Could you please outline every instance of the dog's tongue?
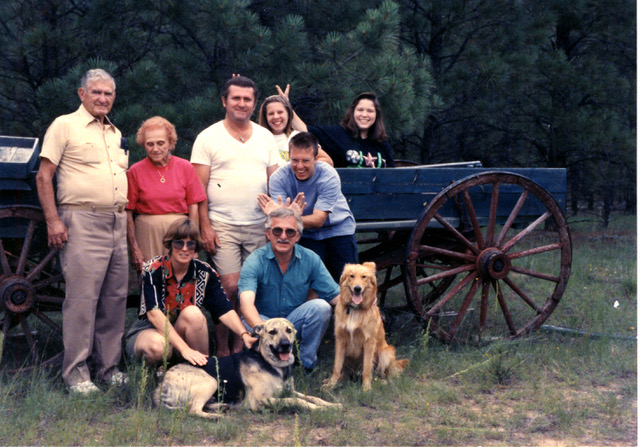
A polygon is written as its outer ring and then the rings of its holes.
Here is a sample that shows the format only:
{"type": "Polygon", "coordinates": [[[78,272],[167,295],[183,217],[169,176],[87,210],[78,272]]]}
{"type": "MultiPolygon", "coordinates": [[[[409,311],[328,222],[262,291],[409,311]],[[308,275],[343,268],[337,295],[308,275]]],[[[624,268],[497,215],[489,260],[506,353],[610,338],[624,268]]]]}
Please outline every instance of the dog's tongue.
{"type": "Polygon", "coordinates": [[[358,305],[362,302],[363,298],[363,294],[361,293],[359,294],[352,294],[352,302],[357,305],[358,305]]]}
{"type": "Polygon", "coordinates": [[[287,361],[289,358],[290,353],[280,353],[279,356],[281,361],[287,361]]]}

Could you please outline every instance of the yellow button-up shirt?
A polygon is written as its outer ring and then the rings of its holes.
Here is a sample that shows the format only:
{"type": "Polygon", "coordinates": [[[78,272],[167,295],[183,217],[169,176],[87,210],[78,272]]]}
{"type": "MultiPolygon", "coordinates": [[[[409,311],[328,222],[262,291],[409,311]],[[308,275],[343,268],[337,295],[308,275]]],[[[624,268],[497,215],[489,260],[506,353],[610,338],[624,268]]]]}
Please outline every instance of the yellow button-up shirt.
{"type": "Polygon", "coordinates": [[[43,142],[40,156],[48,159],[57,166],[57,196],[59,205],[81,205],[104,206],[127,205],[127,183],[126,172],[128,165],[128,155],[121,147],[121,132],[105,117],[104,126],[81,105],[76,112],[56,118],[46,132],[43,142]]]}

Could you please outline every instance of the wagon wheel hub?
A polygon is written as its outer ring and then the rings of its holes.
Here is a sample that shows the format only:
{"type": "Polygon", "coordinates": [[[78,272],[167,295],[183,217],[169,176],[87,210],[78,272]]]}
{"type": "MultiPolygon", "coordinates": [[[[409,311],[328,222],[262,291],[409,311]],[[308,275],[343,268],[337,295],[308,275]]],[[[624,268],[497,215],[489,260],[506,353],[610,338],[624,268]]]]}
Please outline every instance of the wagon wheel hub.
{"type": "Polygon", "coordinates": [[[5,278],[0,284],[0,303],[4,308],[13,313],[23,313],[27,311],[33,306],[36,293],[34,288],[26,278],[13,276],[13,277],[5,278]]]}
{"type": "Polygon", "coordinates": [[[477,258],[476,265],[477,270],[481,277],[486,280],[496,280],[505,278],[509,273],[511,269],[511,262],[507,255],[493,246],[482,251],[477,258]]]}

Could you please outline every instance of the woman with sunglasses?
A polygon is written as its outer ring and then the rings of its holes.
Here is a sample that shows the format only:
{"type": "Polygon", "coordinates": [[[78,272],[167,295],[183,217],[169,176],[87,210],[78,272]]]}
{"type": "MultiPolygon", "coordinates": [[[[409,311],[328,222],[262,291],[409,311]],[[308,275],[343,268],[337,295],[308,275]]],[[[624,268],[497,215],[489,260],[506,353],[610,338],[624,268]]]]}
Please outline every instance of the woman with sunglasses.
{"type": "Polygon", "coordinates": [[[239,336],[248,349],[257,340],[250,335],[225,295],[216,272],[208,264],[197,259],[197,252],[201,246],[198,228],[194,221],[186,217],[173,222],[163,239],[164,246],[169,250],[169,254],[155,257],[144,266],[142,277],[142,291],[140,300],[139,317],[125,336],[127,354],[133,357],[143,358],[148,364],[155,365],[163,361],[163,357],[171,358],[174,350],[185,360],[194,365],[206,365],[209,354],[209,338],[206,318],[200,307],[204,306],[210,313],[215,323],[222,323],[239,336]]]}

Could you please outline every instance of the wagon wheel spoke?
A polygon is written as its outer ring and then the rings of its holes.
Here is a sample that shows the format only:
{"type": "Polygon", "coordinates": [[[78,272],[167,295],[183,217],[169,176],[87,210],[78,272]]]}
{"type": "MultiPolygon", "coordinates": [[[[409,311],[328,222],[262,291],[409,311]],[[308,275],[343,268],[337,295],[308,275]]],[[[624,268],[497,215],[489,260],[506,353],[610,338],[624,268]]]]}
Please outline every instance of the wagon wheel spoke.
{"type": "Polygon", "coordinates": [[[30,220],[28,226],[25,238],[22,247],[16,271],[16,276],[23,276],[25,271],[25,267],[27,263],[27,257],[30,251],[33,239],[36,224],[35,220],[30,220]]]}
{"type": "Polygon", "coordinates": [[[32,357],[33,362],[35,363],[38,356],[36,343],[27,320],[26,315],[22,314],[19,317],[20,323],[23,333],[27,340],[30,350],[32,357]]]}
{"type": "Polygon", "coordinates": [[[2,353],[6,352],[5,348],[7,343],[9,332],[10,327],[11,329],[12,323],[12,318],[7,311],[3,311],[2,316],[3,316],[2,323],[2,332],[3,336],[2,345],[2,353]]]}
{"type": "Polygon", "coordinates": [[[509,310],[502,292],[498,286],[496,290],[497,299],[509,330],[511,335],[514,336],[517,334],[517,331],[509,310]]]}
{"type": "Polygon", "coordinates": [[[480,328],[481,330],[486,326],[487,320],[488,303],[490,282],[483,282],[482,290],[481,294],[480,317],[480,328]]]}
{"type": "Polygon", "coordinates": [[[57,253],[57,250],[51,249],[47,255],[34,267],[31,270],[28,275],[26,275],[27,280],[33,281],[41,274],[45,267],[49,265],[49,263],[53,260],[57,253]]]}
{"type": "Polygon", "coordinates": [[[34,282],[33,284],[36,290],[40,290],[45,287],[55,285],[64,281],[64,277],[61,273],[59,274],[53,275],[47,278],[40,281],[34,282]]]}
{"type": "Polygon", "coordinates": [[[406,252],[405,285],[408,302],[417,315],[430,322],[429,328],[446,340],[480,339],[485,336],[515,338],[538,328],[555,308],[563,293],[569,277],[571,261],[571,241],[566,220],[562,211],[551,194],[535,183],[520,175],[504,172],[483,172],[455,182],[438,193],[423,212],[410,237],[406,252]],[[470,223],[474,230],[463,233],[453,222],[470,223]],[[463,198],[465,205],[461,207],[455,198],[463,198]],[[471,303],[479,295],[477,310],[471,303]],[[495,291],[496,306],[491,305],[494,296],[492,287],[495,291]],[[487,203],[487,210],[479,205],[487,203]],[[475,332],[478,337],[469,337],[475,332]]]}
{"type": "Polygon", "coordinates": [[[475,256],[466,253],[454,251],[436,247],[424,245],[420,245],[418,248],[418,254],[422,256],[430,254],[435,254],[443,256],[454,259],[470,262],[475,262],[475,256]]]}
{"type": "Polygon", "coordinates": [[[486,232],[486,245],[490,247],[493,243],[495,234],[495,228],[500,187],[500,183],[493,183],[492,193],[489,214],[488,224],[486,232]]]}
{"type": "Polygon", "coordinates": [[[540,310],[533,300],[519,287],[509,278],[505,278],[504,281],[526,304],[538,313],[540,313],[540,310]]]}
{"type": "Polygon", "coordinates": [[[471,285],[470,289],[465,297],[463,302],[458,312],[455,320],[450,327],[448,331],[450,337],[454,337],[467,312],[467,310],[473,299],[476,293],[480,283],[479,281],[473,281],[471,285]]]}
{"type": "Polygon", "coordinates": [[[475,266],[470,264],[469,265],[465,265],[455,268],[449,269],[440,273],[421,279],[417,280],[417,285],[421,285],[433,282],[447,277],[454,276],[460,273],[468,271],[475,270],[475,266]]]}
{"type": "Polygon", "coordinates": [[[12,270],[11,270],[7,256],[1,239],[0,240],[0,266],[5,277],[6,276],[12,276],[12,270]]]}
{"type": "Polygon", "coordinates": [[[499,235],[494,245],[501,245],[502,241],[513,224],[529,194],[529,190],[524,190],[518,200],[516,204],[512,210],[499,235]]]}
{"type": "Polygon", "coordinates": [[[44,313],[42,312],[36,312],[36,317],[39,319],[50,328],[55,332],[62,333],[62,329],[60,325],[55,322],[44,313]]]}
{"type": "Polygon", "coordinates": [[[475,272],[469,274],[452,289],[433,306],[430,309],[427,315],[433,316],[435,314],[449,301],[461,290],[472,281],[476,278],[475,272]]]}
{"type": "Polygon", "coordinates": [[[62,305],[64,301],[64,297],[55,296],[42,294],[37,294],[36,297],[39,307],[45,307],[47,306],[53,308],[57,308],[61,309],[62,305]]]}
{"type": "Polygon", "coordinates": [[[503,252],[507,252],[517,243],[523,239],[539,226],[542,223],[546,220],[551,216],[551,212],[546,212],[523,230],[511,239],[505,244],[500,248],[503,252]]]}
{"type": "Polygon", "coordinates": [[[555,244],[550,244],[525,250],[519,252],[515,252],[508,255],[511,260],[539,254],[554,250],[562,249],[562,243],[553,243],[555,244]]]}
{"type": "Polygon", "coordinates": [[[447,270],[451,267],[450,266],[441,264],[425,263],[418,263],[416,264],[417,270],[421,275],[421,276],[425,277],[428,276],[425,271],[428,269],[438,270],[442,271],[447,270]]]}
{"type": "Polygon", "coordinates": [[[484,249],[486,247],[485,243],[476,214],[468,189],[463,192],[463,198],[465,202],[466,207],[473,229],[476,241],[480,250],[484,249]]]}
{"type": "Polygon", "coordinates": [[[440,215],[436,214],[433,218],[442,225],[446,229],[458,240],[475,253],[479,253],[479,248],[470,241],[440,215]]]}
{"type": "Polygon", "coordinates": [[[513,266],[512,271],[523,274],[529,276],[557,283],[560,282],[561,277],[557,276],[549,275],[544,273],[525,269],[517,266],[513,266]]]}

